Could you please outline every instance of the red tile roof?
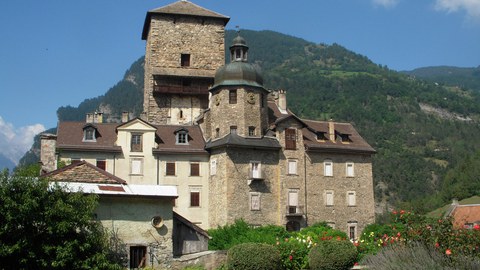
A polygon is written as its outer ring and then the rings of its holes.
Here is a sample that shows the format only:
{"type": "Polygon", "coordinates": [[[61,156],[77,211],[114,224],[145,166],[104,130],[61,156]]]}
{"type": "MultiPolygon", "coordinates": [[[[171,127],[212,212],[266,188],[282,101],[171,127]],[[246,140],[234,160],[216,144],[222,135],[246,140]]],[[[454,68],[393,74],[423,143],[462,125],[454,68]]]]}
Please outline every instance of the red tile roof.
{"type": "Polygon", "coordinates": [[[67,121],[58,123],[57,136],[57,149],[62,150],[76,150],[89,151],[112,152],[121,152],[121,147],[114,145],[117,137],[116,131],[117,123],[101,123],[89,124],[96,128],[96,142],[89,142],[83,141],[84,136],[83,131],[84,126],[88,124],[84,122],[73,122],[67,121]]]}
{"type": "Polygon", "coordinates": [[[453,226],[458,229],[463,228],[466,223],[472,223],[480,224],[480,205],[476,204],[474,205],[457,205],[453,211],[451,215],[453,218],[453,226]]]}

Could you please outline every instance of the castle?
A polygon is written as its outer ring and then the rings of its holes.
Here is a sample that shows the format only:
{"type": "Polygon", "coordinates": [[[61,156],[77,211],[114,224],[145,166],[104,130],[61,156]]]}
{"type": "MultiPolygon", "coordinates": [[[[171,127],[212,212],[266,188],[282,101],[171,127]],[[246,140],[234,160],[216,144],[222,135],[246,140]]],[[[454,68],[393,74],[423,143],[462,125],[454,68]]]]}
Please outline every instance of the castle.
{"type": "Polygon", "coordinates": [[[248,62],[248,44],[239,34],[231,43],[229,64],[225,64],[225,49],[224,32],[228,17],[183,0],[147,12],[142,37],[146,42],[145,65],[144,114],[131,120],[127,112],[122,117],[122,123],[104,123],[102,113],[88,114],[85,122],[59,122],[56,136],[44,136],[42,143],[42,161],[46,172],[55,170],[57,159],[68,164],[83,160],[132,185],[176,186],[178,194],[172,210],[204,229],[213,228],[242,219],[254,226],[273,224],[296,230],[321,221],[347,233],[351,239],[356,239],[366,225],[374,222],[374,203],[372,169],[372,155],[376,152],[349,123],[300,119],[288,109],[285,90],[266,90],[259,67],[248,62]]]}

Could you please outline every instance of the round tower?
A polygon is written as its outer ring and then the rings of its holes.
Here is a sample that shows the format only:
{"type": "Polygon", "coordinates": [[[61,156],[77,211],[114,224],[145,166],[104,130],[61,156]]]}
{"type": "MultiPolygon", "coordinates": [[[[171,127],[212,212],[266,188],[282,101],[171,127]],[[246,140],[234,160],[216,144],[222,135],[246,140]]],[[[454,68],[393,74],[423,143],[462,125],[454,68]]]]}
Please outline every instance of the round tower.
{"type": "Polygon", "coordinates": [[[236,134],[243,137],[263,137],[268,126],[268,119],[267,96],[269,92],[263,87],[263,79],[261,71],[259,67],[248,62],[248,47],[244,38],[238,35],[234,39],[230,48],[230,62],[218,69],[215,75],[213,87],[210,88],[211,97],[210,102],[211,124],[210,126],[211,130],[210,134],[212,139],[220,138],[232,133],[236,134]]]}

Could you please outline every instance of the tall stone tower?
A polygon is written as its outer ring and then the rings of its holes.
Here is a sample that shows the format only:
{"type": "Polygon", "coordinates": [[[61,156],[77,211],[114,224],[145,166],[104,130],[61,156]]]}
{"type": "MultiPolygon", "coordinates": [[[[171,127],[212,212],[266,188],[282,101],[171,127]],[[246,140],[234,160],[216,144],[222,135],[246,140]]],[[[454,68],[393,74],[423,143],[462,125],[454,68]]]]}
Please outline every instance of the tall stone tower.
{"type": "Polygon", "coordinates": [[[155,124],[190,124],[208,105],[208,89],[213,85],[215,71],[225,63],[224,36],[224,29],[229,20],[228,17],[203,8],[188,1],[183,0],[147,12],[141,39],[146,40],[145,66],[144,111],[149,122],[155,124]]]}
{"type": "Polygon", "coordinates": [[[269,92],[263,87],[263,80],[259,68],[247,62],[248,50],[246,42],[242,37],[236,36],[230,49],[231,62],[218,70],[215,76],[215,84],[211,89],[210,110],[206,112],[204,129],[207,140],[206,147],[210,152],[209,219],[210,226],[214,227],[231,223],[240,218],[251,224],[277,224],[279,217],[278,211],[280,195],[280,188],[277,168],[278,164],[280,145],[277,140],[267,133],[268,129],[268,115],[267,96],[269,92]]]}

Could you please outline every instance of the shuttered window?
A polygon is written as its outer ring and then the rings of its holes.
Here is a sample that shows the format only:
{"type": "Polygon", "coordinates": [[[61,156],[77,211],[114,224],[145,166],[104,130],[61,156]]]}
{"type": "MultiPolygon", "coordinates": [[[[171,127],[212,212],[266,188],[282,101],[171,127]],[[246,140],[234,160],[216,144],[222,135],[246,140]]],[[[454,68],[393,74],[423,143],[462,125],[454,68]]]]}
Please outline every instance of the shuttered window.
{"type": "Polygon", "coordinates": [[[332,191],[326,191],[325,196],[326,194],[326,206],[333,206],[334,204],[334,192],[332,191]]]}
{"type": "Polygon", "coordinates": [[[134,158],[136,159],[131,159],[131,174],[134,175],[141,175],[142,173],[142,164],[143,162],[141,158],[134,158]]]}
{"type": "Polygon", "coordinates": [[[349,177],[354,177],[354,164],[351,162],[347,162],[346,165],[346,176],[349,177]]]}
{"type": "Polygon", "coordinates": [[[295,150],[296,148],[296,130],[294,129],[286,129],[285,132],[285,148],[291,150],[295,150]]]}
{"type": "Polygon", "coordinates": [[[101,169],[104,170],[106,170],[106,160],[96,160],[96,166],[101,169]]]}
{"type": "Polygon", "coordinates": [[[324,163],[324,176],[333,176],[333,162],[330,160],[325,160],[324,163]]]}
{"type": "Polygon", "coordinates": [[[174,176],[175,174],[175,162],[167,162],[166,165],[166,175],[169,176],[174,176]]]}
{"type": "Polygon", "coordinates": [[[200,191],[196,190],[191,190],[190,193],[190,206],[193,207],[199,207],[200,205],[200,191]]]}
{"type": "Polygon", "coordinates": [[[287,174],[292,175],[296,175],[297,173],[297,160],[288,160],[288,170],[287,174]]]}
{"type": "Polygon", "coordinates": [[[193,176],[200,176],[199,169],[199,163],[190,163],[190,175],[193,176]]]}
{"type": "Polygon", "coordinates": [[[210,175],[216,175],[217,169],[217,161],[218,160],[214,159],[210,161],[210,175]]]}
{"type": "Polygon", "coordinates": [[[356,196],[355,192],[350,191],[348,192],[347,193],[347,202],[348,206],[355,206],[356,204],[356,196]]]}

